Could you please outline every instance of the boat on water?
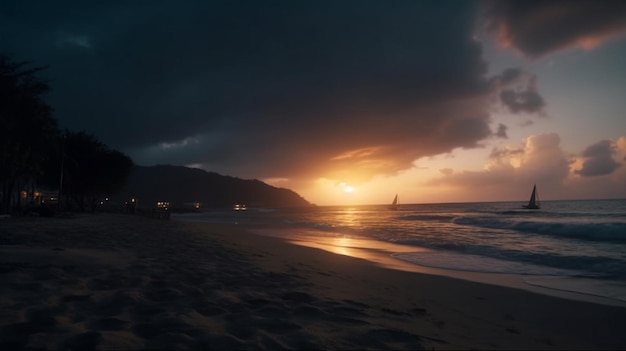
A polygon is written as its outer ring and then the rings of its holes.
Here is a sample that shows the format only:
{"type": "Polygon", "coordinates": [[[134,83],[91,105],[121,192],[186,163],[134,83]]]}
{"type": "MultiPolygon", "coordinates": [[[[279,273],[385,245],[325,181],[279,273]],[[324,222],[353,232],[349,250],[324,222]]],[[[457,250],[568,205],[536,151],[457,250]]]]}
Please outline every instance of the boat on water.
{"type": "Polygon", "coordinates": [[[536,186],[535,184],[532,191],[531,196],[527,205],[523,205],[522,207],[526,209],[540,209],[540,205],[536,186]]]}
{"type": "Polygon", "coordinates": [[[390,210],[397,210],[398,204],[398,195],[396,194],[390,206],[389,207],[390,210]]]}

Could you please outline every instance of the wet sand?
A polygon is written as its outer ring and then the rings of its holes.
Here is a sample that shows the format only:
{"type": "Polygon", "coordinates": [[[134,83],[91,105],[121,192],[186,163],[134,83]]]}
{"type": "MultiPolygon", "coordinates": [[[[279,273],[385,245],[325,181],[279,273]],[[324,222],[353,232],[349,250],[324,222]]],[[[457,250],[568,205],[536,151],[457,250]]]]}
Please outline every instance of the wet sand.
{"type": "MultiPolygon", "coordinates": [[[[449,269],[417,264],[393,257],[398,254],[408,253],[433,254],[439,256],[443,253],[421,247],[401,245],[365,238],[327,236],[326,232],[319,233],[315,230],[285,226],[276,226],[272,228],[265,228],[257,226],[250,226],[246,229],[252,233],[265,236],[280,238],[294,244],[303,246],[316,248],[337,254],[364,259],[382,267],[398,270],[450,277],[465,280],[525,290],[551,296],[622,307],[626,307],[626,283],[612,285],[602,280],[533,274],[500,273],[475,271],[470,267],[464,270],[458,269],[449,269]]],[[[457,258],[452,255],[451,259],[457,258]]]]}
{"type": "Polygon", "coordinates": [[[256,229],[233,224],[186,223],[119,214],[98,214],[56,218],[11,218],[0,221],[0,345],[5,349],[39,348],[44,349],[348,349],[622,349],[626,347],[626,308],[548,296],[524,290],[380,266],[369,261],[247,232],[256,229]]]}

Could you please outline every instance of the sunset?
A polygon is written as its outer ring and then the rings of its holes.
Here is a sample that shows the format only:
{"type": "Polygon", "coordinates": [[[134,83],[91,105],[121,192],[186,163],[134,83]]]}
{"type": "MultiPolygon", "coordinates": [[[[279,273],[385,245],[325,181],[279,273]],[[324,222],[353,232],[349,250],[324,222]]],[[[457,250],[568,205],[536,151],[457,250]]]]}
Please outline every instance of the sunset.
{"type": "Polygon", "coordinates": [[[432,350],[447,349],[626,349],[626,299],[626,0],[341,0],[77,1],[3,0],[0,5],[0,279],[0,349],[41,349],[304,350],[319,349],[432,350]]]}
{"type": "Polygon", "coordinates": [[[588,2],[437,2],[421,1],[305,2],[273,1],[158,3],[142,1],[67,5],[11,1],[2,5],[2,49],[13,58],[48,67],[44,74],[53,86],[48,98],[62,127],[91,132],[107,144],[128,154],[137,165],[169,164],[193,167],[246,179],[259,179],[272,185],[292,189],[311,202],[321,205],[386,203],[395,191],[401,193],[407,203],[518,200],[534,182],[543,185],[545,199],[611,198],[626,197],[626,107],[622,97],[626,95],[624,62],[626,55],[624,4],[618,1],[588,2]],[[356,188],[351,197],[342,196],[342,181],[356,188]],[[570,25],[584,20],[584,26],[570,25]]]}

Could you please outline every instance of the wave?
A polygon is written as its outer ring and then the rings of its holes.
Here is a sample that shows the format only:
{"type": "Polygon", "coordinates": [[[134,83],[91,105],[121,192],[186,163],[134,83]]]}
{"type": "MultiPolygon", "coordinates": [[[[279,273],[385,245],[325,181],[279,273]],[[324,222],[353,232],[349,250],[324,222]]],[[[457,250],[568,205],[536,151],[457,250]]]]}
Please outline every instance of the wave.
{"type": "Polygon", "coordinates": [[[597,241],[619,243],[626,243],[626,222],[621,221],[603,222],[574,222],[533,220],[505,219],[489,217],[457,217],[452,220],[454,224],[480,227],[492,229],[505,229],[528,233],[546,235],[592,241],[597,241]]]}
{"type": "Polygon", "coordinates": [[[487,248],[471,247],[446,247],[442,246],[431,252],[411,252],[397,253],[392,256],[417,264],[438,268],[495,273],[508,273],[538,275],[593,276],[597,278],[625,280],[626,263],[622,260],[604,257],[572,256],[567,256],[552,254],[535,254],[512,250],[494,251],[487,248]]]}
{"type": "Polygon", "coordinates": [[[560,268],[523,262],[505,260],[470,254],[442,251],[436,251],[432,252],[420,252],[398,253],[391,255],[396,258],[416,264],[430,267],[466,271],[490,273],[503,273],[527,275],[545,275],[568,276],[592,276],[596,277],[597,275],[592,273],[571,269],[560,268]]]}
{"type": "Polygon", "coordinates": [[[457,216],[447,215],[428,214],[424,214],[422,215],[407,215],[398,217],[397,219],[401,220],[412,221],[427,221],[444,222],[448,222],[455,218],[457,216]]]}

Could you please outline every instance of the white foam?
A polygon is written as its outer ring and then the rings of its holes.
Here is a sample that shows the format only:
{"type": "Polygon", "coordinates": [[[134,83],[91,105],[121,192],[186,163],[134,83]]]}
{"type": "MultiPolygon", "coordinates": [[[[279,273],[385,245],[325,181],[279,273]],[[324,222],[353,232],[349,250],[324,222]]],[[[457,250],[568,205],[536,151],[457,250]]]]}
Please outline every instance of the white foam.
{"type": "Polygon", "coordinates": [[[429,267],[463,271],[528,275],[569,276],[580,276],[589,274],[583,272],[549,267],[519,262],[508,261],[476,255],[441,251],[433,251],[429,252],[419,252],[399,253],[393,254],[393,257],[416,264],[429,267]]]}

